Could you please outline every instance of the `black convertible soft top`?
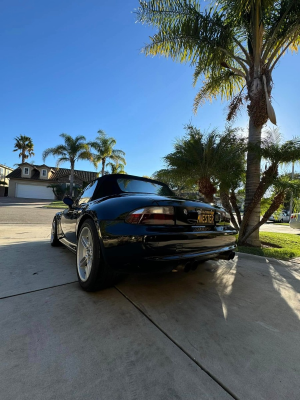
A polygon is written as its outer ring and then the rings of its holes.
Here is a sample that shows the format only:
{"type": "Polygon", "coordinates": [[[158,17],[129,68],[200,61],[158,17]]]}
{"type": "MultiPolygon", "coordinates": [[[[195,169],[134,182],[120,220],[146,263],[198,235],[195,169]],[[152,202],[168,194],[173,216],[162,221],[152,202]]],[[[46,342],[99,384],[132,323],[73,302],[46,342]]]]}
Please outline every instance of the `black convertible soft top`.
{"type": "Polygon", "coordinates": [[[159,190],[160,191],[166,192],[163,194],[171,196],[175,194],[170,189],[166,184],[149,178],[140,177],[131,175],[123,174],[111,174],[109,175],[105,175],[97,179],[98,180],[98,184],[95,192],[93,198],[98,198],[126,193],[140,193],[159,194],[159,190]]]}

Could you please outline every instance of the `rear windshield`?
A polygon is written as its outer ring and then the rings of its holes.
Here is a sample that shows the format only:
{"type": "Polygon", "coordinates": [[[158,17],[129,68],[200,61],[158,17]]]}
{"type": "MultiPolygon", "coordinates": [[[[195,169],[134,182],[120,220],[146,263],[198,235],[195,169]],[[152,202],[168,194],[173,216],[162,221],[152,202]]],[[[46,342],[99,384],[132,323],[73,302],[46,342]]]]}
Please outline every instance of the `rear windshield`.
{"type": "Polygon", "coordinates": [[[134,193],[141,193],[154,194],[164,196],[175,196],[174,191],[173,193],[171,189],[169,189],[167,185],[156,183],[158,182],[152,182],[134,179],[122,178],[124,179],[117,179],[117,182],[120,188],[123,192],[134,193]]]}

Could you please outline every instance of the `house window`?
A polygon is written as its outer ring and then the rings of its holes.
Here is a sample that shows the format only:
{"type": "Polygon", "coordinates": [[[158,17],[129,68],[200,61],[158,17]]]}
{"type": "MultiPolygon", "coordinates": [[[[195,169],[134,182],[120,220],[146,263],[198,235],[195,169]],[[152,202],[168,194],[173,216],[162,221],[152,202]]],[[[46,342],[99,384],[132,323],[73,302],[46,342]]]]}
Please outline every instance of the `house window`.
{"type": "Polygon", "coordinates": [[[24,175],[29,175],[29,169],[30,168],[26,167],[24,169],[24,175]]]}
{"type": "Polygon", "coordinates": [[[3,180],[4,178],[4,170],[1,166],[0,168],[0,180],[3,180]]]}
{"type": "Polygon", "coordinates": [[[47,170],[46,169],[42,169],[42,177],[47,177],[47,170]]]}

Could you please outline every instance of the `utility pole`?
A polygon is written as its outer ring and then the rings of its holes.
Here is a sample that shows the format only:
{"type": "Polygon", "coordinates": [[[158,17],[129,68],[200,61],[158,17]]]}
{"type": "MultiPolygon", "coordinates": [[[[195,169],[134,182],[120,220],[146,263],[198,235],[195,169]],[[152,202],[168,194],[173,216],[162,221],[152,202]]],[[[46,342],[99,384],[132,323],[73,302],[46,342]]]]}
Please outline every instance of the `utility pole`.
{"type": "MultiPolygon", "coordinates": [[[[293,195],[291,193],[290,205],[289,216],[290,218],[293,211],[293,195]]],[[[292,162],[292,169],[291,180],[295,179],[294,178],[294,162],[292,162]]]]}

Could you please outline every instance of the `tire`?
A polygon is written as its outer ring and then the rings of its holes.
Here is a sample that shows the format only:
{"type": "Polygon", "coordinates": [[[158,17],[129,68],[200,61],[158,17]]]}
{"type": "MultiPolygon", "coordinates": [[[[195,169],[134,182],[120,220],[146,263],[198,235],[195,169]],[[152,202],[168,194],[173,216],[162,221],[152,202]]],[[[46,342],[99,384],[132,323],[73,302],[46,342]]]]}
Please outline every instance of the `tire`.
{"type": "Polygon", "coordinates": [[[79,284],[86,291],[95,291],[106,288],[113,285],[115,276],[112,270],[105,262],[101,253],[101,248],[97,230],[92,220],[88,219],[81,226],[77,241],[76,262],[76,268],[79,284]]]}
{"type": "Polygon", "coordinates": [[[54,217],[52,224],[51,230],[50,241],[51,246],[56,247],[60,246],[61,244],[58,238],[57,233],[57,219],[58,218],[54,217]]]}

